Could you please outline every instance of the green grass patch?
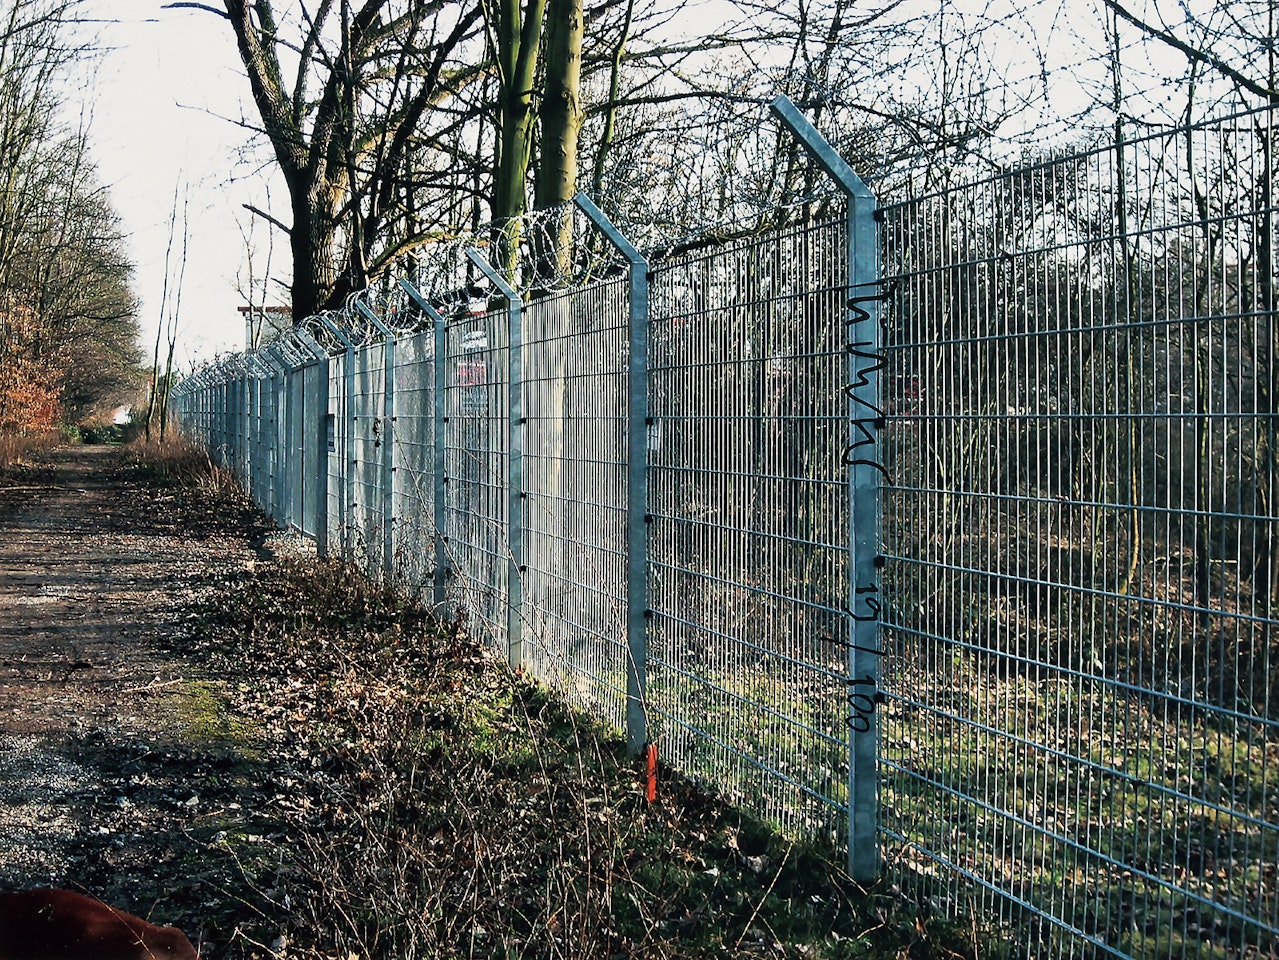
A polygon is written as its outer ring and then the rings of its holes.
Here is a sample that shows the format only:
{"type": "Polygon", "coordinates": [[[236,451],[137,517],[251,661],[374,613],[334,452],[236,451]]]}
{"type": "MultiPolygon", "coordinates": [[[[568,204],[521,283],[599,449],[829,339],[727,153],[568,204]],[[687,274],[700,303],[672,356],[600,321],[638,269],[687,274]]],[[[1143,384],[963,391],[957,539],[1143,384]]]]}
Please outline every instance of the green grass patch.
{"type": "MultiPolygon", "coordinates": [[[[882,753],[893,766],[884,795],[889,827],[917,846],[990,880],[1012,897],[1029,903],[1111,946],[1142,956],[1216,957],[1224,951],[1261,947],[1274,923],[1275,863],[1279,862],[1279,827],[1274,818],[1274,798],[1279,795],[1279,748],[1261,725],[1214,719],[1208,711],[1171,711],[1155,697],[1131,696],[1101,682],[1075,678],[994,677],[977,665],[951,663],[944,673],[913,677],[909,694],[932,709],[890,707],[884,714],[882,753]],[[1231,917],[1226,908],[1257,919],[1252,925],[1231,917]]],[[[920,896],[947,899],[959,913],[958,891],[992,910],[1001,906],[993,895],[973,892],[959,876],[938,869],[931,878],[922,870],[911,886],[920,896]]],[[[1010,924],[1009,935],[1044,946],[1062,934],[1030,913],[1022,926],[1010,924]]],[[[917,867],[926,860],[913,853],[906,858],[917,867]]]]}
{"type": "Polygon", "coordinates": [[[244,758],[254,758],[259,754],[263,733],[260,725],[232,709],[224,682],[204,679],[187,679],[180,684],[167,696],[170,713],[178,723],[181,736],[204,748],[212,747],[227,749],[244,758]]]}

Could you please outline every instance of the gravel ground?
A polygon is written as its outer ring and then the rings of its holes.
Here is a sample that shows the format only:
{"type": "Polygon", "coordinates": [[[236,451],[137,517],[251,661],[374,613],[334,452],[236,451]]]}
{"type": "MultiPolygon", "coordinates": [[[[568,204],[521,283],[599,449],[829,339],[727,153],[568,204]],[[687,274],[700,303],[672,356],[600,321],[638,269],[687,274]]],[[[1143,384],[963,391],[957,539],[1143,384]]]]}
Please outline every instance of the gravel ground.
{"type": "Polygon", "coordinates": [[[53,884],[88,893],[160,923],[176,923],[204,943],[204,957],[252,955],[273,930],[237,880],[236,864],[214,839],[229,815],[257,808],[271,771],[247,770],[242,746],[216,730],[228,721],[223,683],[182,652],[192,606],[212,583],[248,569],[278,541],[248,505],[208,489],[179,486],[137,463],[123,447],[64,447],[0,476],[0,890],[53,884]]]}

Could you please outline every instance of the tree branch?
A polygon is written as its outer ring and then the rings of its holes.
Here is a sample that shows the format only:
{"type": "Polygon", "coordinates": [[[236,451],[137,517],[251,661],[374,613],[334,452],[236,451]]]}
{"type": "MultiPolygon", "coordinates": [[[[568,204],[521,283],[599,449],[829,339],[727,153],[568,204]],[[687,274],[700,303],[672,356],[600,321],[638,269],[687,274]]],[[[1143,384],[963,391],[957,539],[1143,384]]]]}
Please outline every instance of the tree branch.
{"type": "Polygon", "coordinates": [[[270,214],[251,204],[246,203],[241,206],[252,213],[264,219],[281,230],[287,235],[292,235],[292,229],[270,214]]]}
{"type": "Polygon", "coordinates": [[[1171,33],[1146,23],[1123,7],[1117,0],[1105,0],[1105,4],[1119,16],[1148,35],[1178,50],[1192,60],[1205,63],[1242,88],[1273,103],[1279,103],[1279,90],[1268,88],[1252,80],[1228,64],[1220,58],[1191,46],[1171,33]]]}
{"type": "Polygon", "coordinates": [[[173,2],[162,5],[162,9],[171,9],[190,8],[202,10],[216,15],[229,20],[230,16],[227,12],[203,3],[195,2],[190,2],[190,0],[184,0],[184,2],[173,2]]]}

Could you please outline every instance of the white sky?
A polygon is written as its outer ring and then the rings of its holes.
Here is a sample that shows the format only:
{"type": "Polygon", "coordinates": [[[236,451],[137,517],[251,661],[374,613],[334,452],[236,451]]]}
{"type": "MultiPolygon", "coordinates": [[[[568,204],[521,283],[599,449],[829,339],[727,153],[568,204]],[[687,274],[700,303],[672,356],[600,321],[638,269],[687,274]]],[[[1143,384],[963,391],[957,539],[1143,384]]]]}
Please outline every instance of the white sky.
{"type": "MultiPolygon", "coordinates": [[[[142,302],[140,321],[146,339],[151,340],[161,314],[165,254],[175,185],[189,183],[190,234],[186,274],[182,294],[178,359],[186,370],[192,360],[243,347],[243,324],[236,308],[245,302],[236,287],[247,258],[241,229],[254,218],[240,206],[263,196],[263,185],[250,179],[253,167],[236,159],[249,134],[231,121],[241,117],[240,100],[248,89],[230,31],[221,19],[199,10],[161,10],[163,0],[99,0],[94,14],[117,21],[97,26],[98,40],[109,49],[96,66],[91,93],[93,116],[91,138],[100,173],[129,234],[129,250],[136,266],[135,289],[142,302]]],[[[253,226],[255,241],[265,251],[265,222],[253,226]]],[[[277,242],[277,259],[285,253],[277,242]]]]}
{"type": "MultiPolygon", "coordinates": [[[[164,0],[91,0],[94,16],[115,21],[92,28],[106,51],[90,78],[93,119],[91,138],[100,173],[129,234],[129,249],[136,266],[135,289],[141,300],[140,322],[148,354],[160,316],[168,222],[175,184],[190,183],[190,244],[182,302],[177,359],[182,370],[243,345],[243,323],[236,309],[246,301],[240,291],[248,277],[245,232],[251,226],[258,271],[264,270],[268,225],[241,208],[246,201],[266,208],[265,148],[258,144],[256,165],[240,156],[251,135],[232,121],[241,117],[248,90],[229,27],[215,15],[194,9],[163,10],[164,0]]],[[[952,0],[951,9],[987,23],[1003,21],[1012,34],[1037,33],[1060,64],[1080,63],[1084,46],[1095,44],[1101,20],[1101,0],[952,0]],[[1006,17],[1017,9],[1025,13],[1019,24],[1006,17]]],[[[1070,87],[1085,79],[1066,69],[1059,75],[1050,110],[1069,110],[1070,87]]],[[[717,21],[713,0],[680,20],[690,33],[701,23],[717,21]]],[[[1022,37],[997,43],[1000,55],[1024,59],[1030,48],[1022,37]]],[[[277,232],[273,253],[273,274],[287,273],[287,243],[277,232]]],[[[906,0],[901,12],[936,9],[940,0],[906,0]]],[[[278,178],[274,192],[275,211],[287,210],[278,178]]],[[[276,302],[287,302],[287,292],[275,286],[276,302]]],[[[1132,7],[1144,13],[1146,0],[1133,0],[1132,7]]]]}

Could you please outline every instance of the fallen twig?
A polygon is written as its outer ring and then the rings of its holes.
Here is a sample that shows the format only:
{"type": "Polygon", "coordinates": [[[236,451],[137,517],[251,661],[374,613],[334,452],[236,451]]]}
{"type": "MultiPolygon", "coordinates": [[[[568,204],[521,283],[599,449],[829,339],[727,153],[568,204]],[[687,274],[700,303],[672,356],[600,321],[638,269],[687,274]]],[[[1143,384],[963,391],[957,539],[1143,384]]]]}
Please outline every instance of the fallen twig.
{"type": "Polygon", "coordinates": [[[143,692],[147,692],[173,686],[184,682],[184,678],[180,677],[172,680],[161,682],[152,681],[151,683],[144,685],[127,688],[121,691],[122,694],[129,694],[143,692]]]}

